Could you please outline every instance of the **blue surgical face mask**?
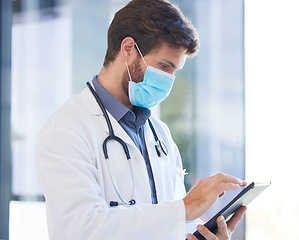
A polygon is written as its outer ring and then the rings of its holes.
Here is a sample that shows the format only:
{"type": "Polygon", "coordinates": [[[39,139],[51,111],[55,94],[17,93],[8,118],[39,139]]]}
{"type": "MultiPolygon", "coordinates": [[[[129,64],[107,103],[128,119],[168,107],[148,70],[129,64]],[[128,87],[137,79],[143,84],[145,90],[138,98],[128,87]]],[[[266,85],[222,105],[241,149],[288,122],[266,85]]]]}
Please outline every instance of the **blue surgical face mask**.
{"type": "Polygon", "coordinates": [[[128,89],[129,93],[129,98],[132,105],[146,108],[150,108],[155,106],[164,100],[170,93],[175,79],[174,75],[148,65],[146,63],[136,43],[135,42],[136,47],[144,62],[147,68],[145,72],[143,81],[138,83],[133,82],[130,74],[128,66],[126,61],[126,65],[130,80],[128,89]]]}

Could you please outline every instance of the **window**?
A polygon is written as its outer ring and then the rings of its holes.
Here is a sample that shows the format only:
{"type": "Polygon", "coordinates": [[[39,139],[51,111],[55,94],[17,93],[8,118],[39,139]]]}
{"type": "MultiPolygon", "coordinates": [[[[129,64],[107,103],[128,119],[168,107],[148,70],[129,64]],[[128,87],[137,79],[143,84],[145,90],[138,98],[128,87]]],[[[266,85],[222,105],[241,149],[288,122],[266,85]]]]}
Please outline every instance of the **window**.
{"type": "MultiPolygon", "coordinates": [[[[217,1],[205,0],[203,1],[177,1],[183,12],[187,15],[198,30],[201,48],[197,57],[187,61],[182,71],[178,72],[174,87],[170,95],[161,105],[161,119],[166,121],[171,130],[172,135],[180,150],[184,165],[188,173],[185,183],[188,189],[201,178],[220,172],[233,175],[245,179],[244,114],[244,47],[243,38],[244,34],[243,27],[243,1],[217,1]]],[[[206,221],[222,208],[237,192],[227,192],[223,198],[219,199],[203,218],[206,221]]],[[[233,239],[244,239],[245,224],[244,219],[233,235],[233,239]]]]}
{"type": "Polygon", "coordinates": [[[0,239],[8,238],[9,214],[10,191],[11,187],[10,179],[11,177],[11,154],[10,131],[10,95],[10,76],[11,66],[10,62],[11,38],[11,1],[0,1],[0,72],[0,217],[0,239]]]}

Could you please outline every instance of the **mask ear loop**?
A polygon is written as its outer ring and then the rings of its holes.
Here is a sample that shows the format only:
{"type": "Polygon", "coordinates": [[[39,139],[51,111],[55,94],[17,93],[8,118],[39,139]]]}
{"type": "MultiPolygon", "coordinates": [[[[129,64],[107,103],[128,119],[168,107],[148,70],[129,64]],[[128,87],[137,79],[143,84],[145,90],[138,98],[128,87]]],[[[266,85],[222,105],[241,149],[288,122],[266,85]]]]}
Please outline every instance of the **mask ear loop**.
{"type": "Polygon", "coordinates": [[[131,76],[128,66],[127,61],[125,61],[126,66],[130,80],[131,82],[132,80],[131,76]]]}
{"type": "Polygon", "coordinates": [[[142,58],[143,61],[147,68],[149,66],[147,65],[143,56],[136,42],[135,41],[135,45],[139,53],[142,58]]]}

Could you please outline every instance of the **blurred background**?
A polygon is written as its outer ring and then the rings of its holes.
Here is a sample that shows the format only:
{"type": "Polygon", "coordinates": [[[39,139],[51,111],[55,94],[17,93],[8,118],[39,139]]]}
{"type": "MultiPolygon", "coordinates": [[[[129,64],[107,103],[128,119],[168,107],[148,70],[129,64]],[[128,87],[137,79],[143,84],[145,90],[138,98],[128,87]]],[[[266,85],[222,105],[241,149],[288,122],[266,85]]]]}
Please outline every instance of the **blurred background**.
{"type": "MultiPolygon", "coordinates": [[[[192,22],[198,30],[201,46],[198,56],[187,60],[184,69],[177,73],[176,81],[171,94],[161,105],[153,109],[153,113],[167,123],[180,150],[184,166],[187,170],[185,182],[187,190],[200,179],[222,171],[249,181],[271,181],[272,185],[262,195],[249,205],[246,215],[231,239],[264,240],[299,239],[299,233],[296,229],[299,216],[299,208],[296,176],[299,165],[299,35],[299,2],[295,0],[172,0],[192,22]]],[[[101,69],[106,49],[107,30],[115,12],[126,4],[129,0],[0,0],[0,55],[1,59],[0,74],[0,132],[0,239],[21,240],[48,240],[47,233],[44,198],[35,176],[34,162],[35,142],[42,125],[71,95],[81,92],[87,82],[101,69]]],[[[221,209],[237,192],[232,191],[225,194],[203,217],[205,221],[221,209]]]]}

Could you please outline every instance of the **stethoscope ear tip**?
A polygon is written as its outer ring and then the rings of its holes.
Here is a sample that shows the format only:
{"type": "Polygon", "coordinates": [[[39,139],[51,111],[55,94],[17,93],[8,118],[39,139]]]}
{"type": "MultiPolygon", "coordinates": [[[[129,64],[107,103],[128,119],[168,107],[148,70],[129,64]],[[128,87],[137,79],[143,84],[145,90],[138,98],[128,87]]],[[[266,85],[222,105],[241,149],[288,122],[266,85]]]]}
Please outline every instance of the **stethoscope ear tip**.
{"type": "Polygon", "coordinates": [[[109,203],[110,207],[115,207],[119,205],[118,202],[112,201],[110,201],[110,205],[109,203]]]}

